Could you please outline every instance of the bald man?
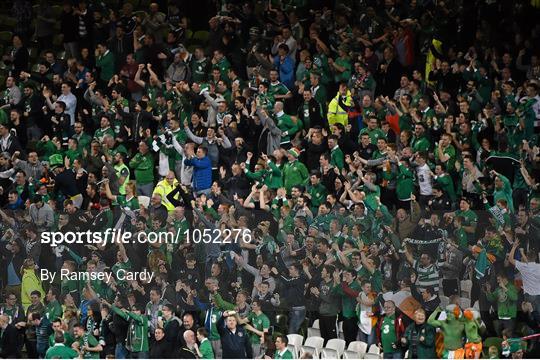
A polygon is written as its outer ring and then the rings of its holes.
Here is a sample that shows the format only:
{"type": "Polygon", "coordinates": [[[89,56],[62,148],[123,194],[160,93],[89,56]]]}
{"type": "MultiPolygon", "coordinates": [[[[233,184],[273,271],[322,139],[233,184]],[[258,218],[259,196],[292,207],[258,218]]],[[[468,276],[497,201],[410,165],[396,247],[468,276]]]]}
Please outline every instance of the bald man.
{"type": "Polygon", "coordinates": [[[181,359],[197,359],[195,346],[196,342],[196,339],[195,334],[193,330],[187,330],[183,332],[183,337],[185,344],[180,350],[179,357],[181,359]]]}

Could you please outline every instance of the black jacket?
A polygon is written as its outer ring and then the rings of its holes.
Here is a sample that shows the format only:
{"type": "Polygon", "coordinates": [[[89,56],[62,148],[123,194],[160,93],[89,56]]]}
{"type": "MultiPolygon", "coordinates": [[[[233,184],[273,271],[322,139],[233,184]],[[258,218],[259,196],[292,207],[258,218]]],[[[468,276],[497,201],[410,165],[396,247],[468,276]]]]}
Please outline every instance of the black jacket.
{"type": "Polygon", "coordinates": [[[301,103],[297,111],[298,117],[304,125],[304,129],[308,129],[308,126],[312,128],[316,126],[320,126],[322,128],[329,128],[326,119],[322,115],[322,111],[321,106],[316,99],[312,98],[309,102],[308,109],[304,110],[304,102],[301,103]],[[309,120],[307,119],[309,116],[309,120]]]}
{"type": "Polygon", "coordinates": [[[232,199],[235,193],[239,195],[238,196],[243,198],[247,196],[249,192],[250,186],[249,182],[245,175],[243,174],[237,176],[232,176],[224,180],[223,181],[224,188],[227,193],[229,198],[232,199]]]}
{"type": "Polygon", "coordinates": [[[159,341],[154,340],[150,345],[150,349],[149,356],[150,359],[157,359],[170,358],[169,353],[170,355],[171,348],[170,350],[170,345],[167,343],[165,339],[163,339],[159,341]]]}
{"type": "Polygon", "coordinates": [[[7,152],[11,155],[17,151],[19,151],[21,155],[19,158],[26,158],[26,153],[24,149],[22,147],[18,138],[17,137],[10,134],[7,142],[5,148],[0,142],[0,151],[3,152],[7,152]]]}
{"type": "Polygon", "coordinates": [[[174,317],[171,321],[169,321],[164,325],[165,337],[164,339],[169,349],[169,351],[167,355],[174,359],[178,355],[179,341],[178,336],[180,332],[181,322],[178,318],[174,317]]]}
{"type": "Polygon", "coordinates": [[[17,329],[12,324],[8,324],[2,335],[0,339],[0,347],[1,349],[0,354],[0,358],[8,358],[15,359],[21,357],[20,350],[20,337],[17,329]]]}
{"type": "Polygon", "coordinates": [[[237,326],[234,333],[226,327],[224,320],[226,319],[222,316],[216,325],[221,337],[222,353],[222,359],[253,359],[253,351],[248,334],[242,326],[237,326]]]}
{"type": "MultiPolygon", "coordinates": [[[[76,41],[78,37],[78,18],[73,13],[73,11],[67,12],[63,11],[60,18],[60,32],[64,35],[63,40],[64,43],[67,43],[76,41]]],[[[87,29],[90,31],[92,29],[87,29]]]]}

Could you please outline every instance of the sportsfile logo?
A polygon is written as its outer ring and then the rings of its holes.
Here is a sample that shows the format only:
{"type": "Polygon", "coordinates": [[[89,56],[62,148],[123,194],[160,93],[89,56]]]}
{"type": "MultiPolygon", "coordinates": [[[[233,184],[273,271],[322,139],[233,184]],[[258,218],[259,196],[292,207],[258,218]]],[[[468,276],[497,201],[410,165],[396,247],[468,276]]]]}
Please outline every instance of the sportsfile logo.
{"type": "Polygon", "coordinates": [[[250,230],[244,229],[227,229],[223,230],[215,229],[202,229],[187,230],[183,232],[152,231],[135,233],[135,234],[117,229],[108,229],[103,232],[97,232],[88,230],[84,232],[45,232],[41,233],[41,243],[54,247],[73,244],[100,245],[119,243],[124,244],[146,243],[151,244],[176,244],[184,242],[197,244],[200,243],[207,244],[211,243],[228,244],[243,242],[250,243],[252,238],[250,230]]]}

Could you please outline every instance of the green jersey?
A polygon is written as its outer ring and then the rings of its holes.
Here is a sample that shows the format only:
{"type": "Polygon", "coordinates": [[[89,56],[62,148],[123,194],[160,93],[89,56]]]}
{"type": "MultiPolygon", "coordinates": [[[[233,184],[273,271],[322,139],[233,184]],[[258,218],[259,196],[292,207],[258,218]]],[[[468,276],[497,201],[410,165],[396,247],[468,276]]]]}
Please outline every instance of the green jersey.
{"type": "Polygon", "coordinates": [[[294,162],[285,163],[283,170],[284,180],[284,186],[289,194],[293,186],[298,185],[305,185],[309,177],[309,173],[305,165],[297,160],[292,161],[294,162]]]}
{"type": "Polygon", "coordinates": [[[49,347],[45,355],[45,359],[74,359],[78,357],[80,355],[73,349],[63,344],[54,344],[53,346],[49,347]]]}
{"type": "MultiPolygon", "coordinates": [[[[253,312],[249,312],[248,319],[253,327],[257,330],[259,331],[268,330],[270,327],[270,321],[268,317],[263,313],[257,315],[253,312]]],[[[252,344],[260,344],[260,337],[256,334],[252,332],[250,334],[250,339],[252,344]]]]}
{"type": "MultiPolygon", "coordinates": [[[[64,344],[69,347],[71,347],[72,344],[75,340],[73,336],[67,331],[65,331],[64,333],[63,331],[64,339],[64,344]]],[[[49,347],[53,347],[55,344],[55,333],[52,333],[49,337],[49,347]]]]}
{"type": "MultiPolygon", "coordinates": [[[[477,222],[478,222],[478,218],[475,212],[469,209],[470,210],[464,211],[458,210],[455,212],[455,216],[460,216],[464,218],[464,222],[461,224],[464,226],[476,226],[477,222]]],[[[468,242],[472,244],[475,242],[475,234],[473,233],[467,233],[468,235],[468,242]]]]}
{"type": "Polygon", "coordinates": [[[130,167],[135,170],[135,178],[138,184],[143,185],[153,183],[154,179],[154,161],[152,155],[149,153],[143,154],[139,152],[132,158],[129,164],[130,167]]]}
{"type": "Polygon", "coordinates": [[[276,114],[277,126],[282,132],[281,140],[281,144],[285,144],[290,142],[294,137],[296,133],[300,130],[300,126],[299,126],[301,122],[293,120],[290,116],[282,112],[280,114],[276,114]]]}
{"type": "MultiPolygon", "coordinates": [[[[357,303],[356,298],[348,296],[344,291],[342,286],[338,287],[338,292],[342,298],[342,314],[344,318],[348,319],[352,318],[356,316],[356,307],[357,303]]],[[[357,281],[353,281],[349,286],[349,288],[360,293],[361,289],[361,285],[357,281]]]]}
{"type": "Polygon", "coordinates": [[[331,165],[335,166],[336,167],[341,171],[344,167],[345,162],[344,161],[344,155],[343,151],[338,147],[340,146],[337,146],[332,149],[330,154],[331,156],[331,165]]]}
{"type": "Polygon", "coordinates": [[[381,341],[384,353],[389,353],[394,352],[397,350],[392,346],[398,342],[397,335],[395,329],[395,314],[391,316],[388,315],[384,316],[383,321],[381,325],[381,341]]]}
{"type": "Polygon", "coordinates": [[[128,282],[125,279],[125,274],[126,272],[131,270],[132,269],[132,265],[129,259],[127,261],[123,262],[118,262],[112,266],[112,272],[115,276],[116,282],[118,286],[126,290],[129,286],[128,282]],[[124,279],[122,280],[119,279],[124,279]]]}
{"type": "Polygon", "coordinates": [[[288,88],[285,85],[278,81],[279,82],[273,83],[272,82],[269,86],[268,93],[272,95],[275,98],[276,95],[285,95],[289,93],[290,92],[288,88]]]}
{"type": "MultiPolygon", "coordinates": [[[[82,337],[76,338],[76,340],[79,344],[79,349],[82,349],[83,346],[94,347],[98,346],[99,345],[98,341],[93,335],[89,333],[85,333],[82,337]]],[[[100,358],[100,354],[99,352],[89,351],[84,351],[82,357],[85,359],[98,359],[100,358]]]]}
{"type": "Polygon", "coordinates": [[[126,349],[131,352],[146,352],[149,350],[148,335],[148,328],[149,322],[147,317],[143,314],[136,314],[132,312],[122,310],[118,308],[114,305],[112,305],[112,310],[121,317],[129,322],[129,326],[128,331],[126,342],[126,349]]]}
{"type": "Polygon", "coordinates": [[[53,300],[46,305],[45,310],[45,315],[47,318],[51,323],[56,319],[62,317],[62,313],[63,313],[62,307],[58,301],[57,300],[53,300]]]}
{"type": "Polygon", "coordinates": [[[118,164],[114,165],[114,167],[116,174],[118,178],[122,178],[124,179],[123,183],[119,187],[119,192],[122,196],[126,194],[126,186],[129,181],[130,173],[129,169],[126,165],[122,163],[123,164],[118,164]]]}
{"type": "Polygon", "coordinates": [[[203,357],[200,358],[205,359],[213,359],[215,358],[213,350],[210,341],[206,338],[201,341],[201,343],[199,347],[199,351],[203,357]]]}
{"type": "Polygon", "coordinates": [[[431,144],[428,139],[424,136],[420,136],[422,137],[413,137],[412,141],[411,142],[411,146],[413,150],[413,154],[415,152],[429,151],[431,144]]]}
{"type": "Polygon", "coordinates": [[[290,350],[286,349],[282,352],[278,351],[276,351],[274,355],[274,359],[294,359],[293,355],[290,350]]]}
{"type": "Polygon", "coordinates": [[[366,128],[364,128],[360,131],[359,138],[364,134],[368,134],[372,144],[376,145],[379,138],[381,138],[385,139],[386,137],[385,133],[379,128],[372,129],[366,128]]]}
{"type": "Polygon", "coordinates": [[[283,186],[282,174],[280,169],[276,165],[276,164],[269,160],[267,163],[269,168],[260,170],[255,172],[251,172],[248,168],[250,163],[246,162],[245,174],[248,179],[261,182],[269,188],[272,189],[277,189],[283,186]]]}
{"type": "Polygon", "coordinates": [[[83,132],[79,133],[81,134],[73,134],[72,138],[77,140],[78,142],[78,146],[77,144],[78,149],[82,154],[84,148],[85,149],[89,149],[92,138],[87,134],[83,132]]]}
{"type": "Polygon", "coordinates": [[[96,130],[94,134],[94,138],[98,140],[101,143],[103,143],[103,140],[106,135],[108,135],[114,138],[115,138],[115,133],[113,129],[109,127],[105,128],[100,128],[96,130]]]}

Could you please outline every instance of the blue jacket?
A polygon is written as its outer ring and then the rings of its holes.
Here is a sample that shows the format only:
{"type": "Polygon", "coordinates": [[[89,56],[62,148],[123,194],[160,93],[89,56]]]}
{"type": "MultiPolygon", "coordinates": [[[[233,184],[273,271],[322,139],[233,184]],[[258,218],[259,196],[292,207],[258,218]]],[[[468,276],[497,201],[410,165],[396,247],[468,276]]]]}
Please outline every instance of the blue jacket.
{"type": "Polygon", "coordinates": [[[279,71],[279,78],[282,83],[290,89],[294,88],[294,79],[295,75],[294,70],[294,63],[290,56],[286,56],[282,64],[280,61],[279,55],[274,57],[274,65],[279,71]]]}
{"type": "Polygon", "coordinates": [[[246,331],[242,326],[237,326],[235,333],[232,333],[226,326],[224,322],[224,317],[221,317],[216,325],[221,338],[222,352],[222,359],[253,359],[253,351],[248,333],[246,331]]]}
{"type": "Polygon", "coordinates": [[[209,157],[205,156],[204,158],[200,159],[196,158],[190,159],[185,159],[183,163],[187,166],[194,166],[193,179],[193,186],[195,191],[199,191],[211,188],[212,182],[212,163],[209,157]]]}

